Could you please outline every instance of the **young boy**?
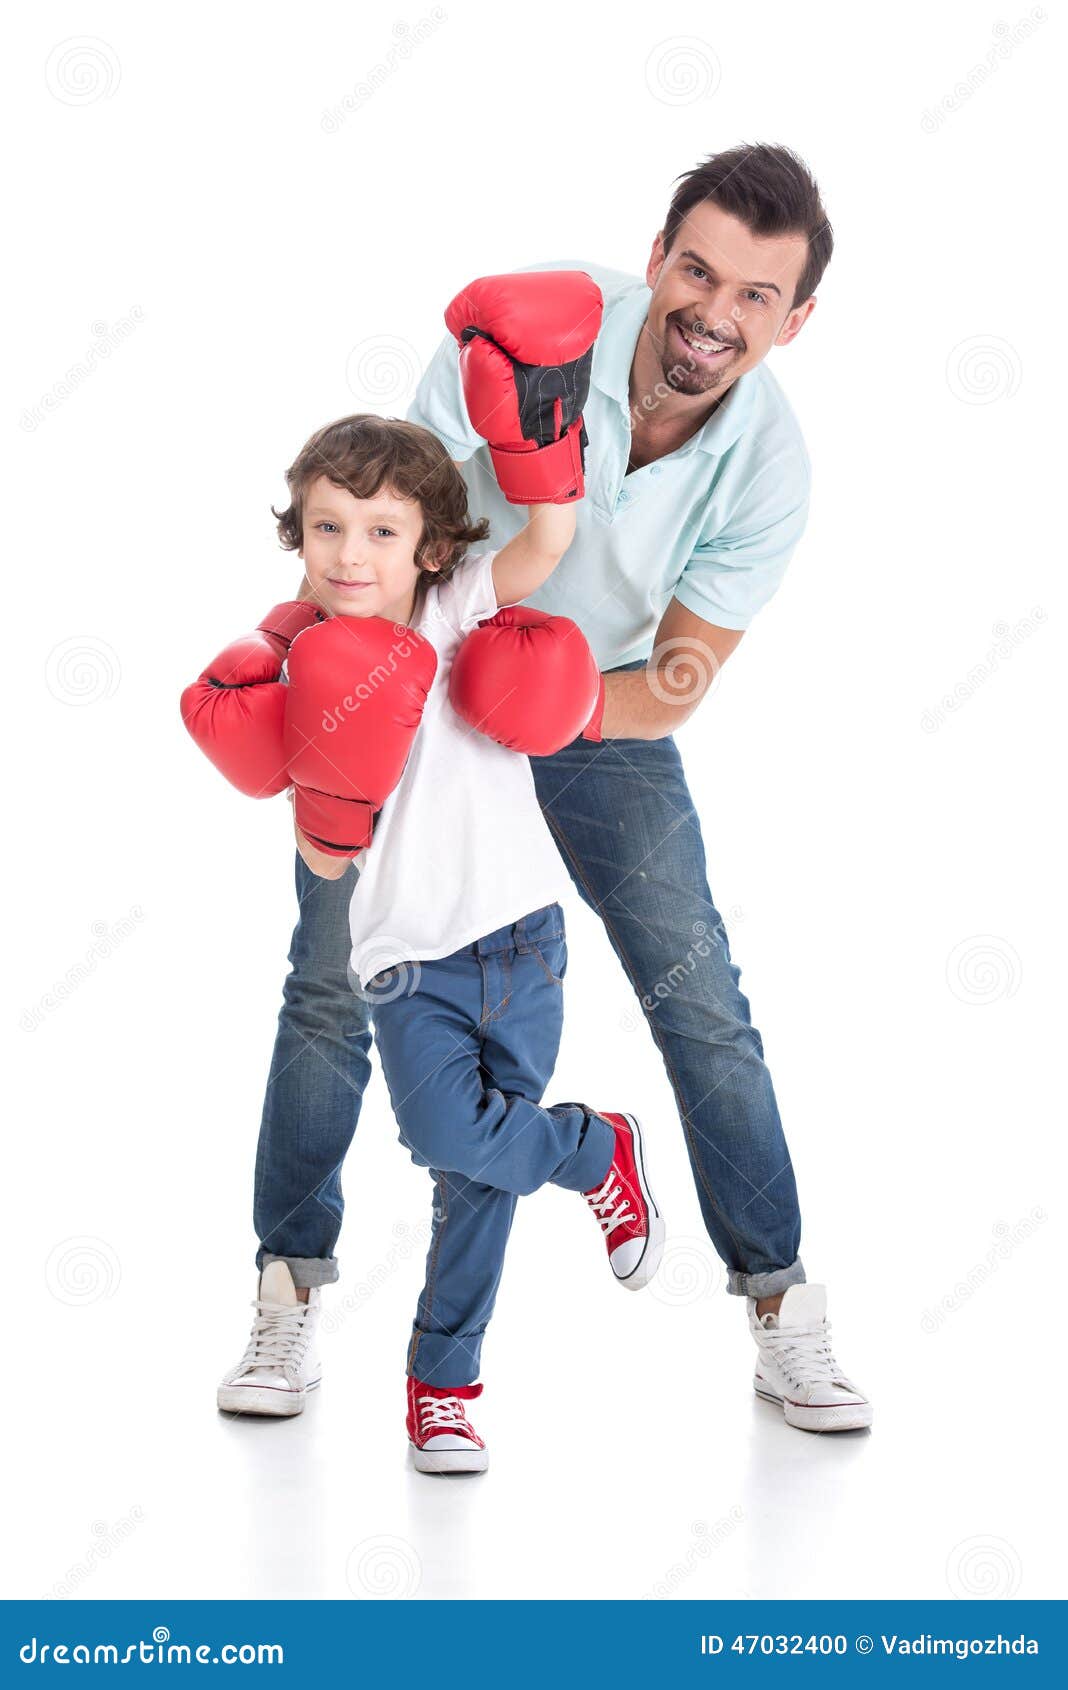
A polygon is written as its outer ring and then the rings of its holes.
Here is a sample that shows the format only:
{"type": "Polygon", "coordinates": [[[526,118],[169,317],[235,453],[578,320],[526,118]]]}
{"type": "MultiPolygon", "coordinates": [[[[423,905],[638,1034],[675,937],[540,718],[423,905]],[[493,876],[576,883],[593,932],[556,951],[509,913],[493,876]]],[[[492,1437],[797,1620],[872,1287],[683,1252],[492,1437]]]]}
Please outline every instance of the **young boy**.
{"type": "MultiPolygon", "coordinates": [[[[334,837],[352,824],[354,811],[327,810],[295,783],[297,848],[312,871],[336,879],[354,858],[359,874],[351,905],[352,964],[371,1009],[375,1034],[402,1140],[436,1182],[432,1239],[408,1352],[408,1432],[418,1471],[482,1471],[488,1465],[485,1445],[468,1419],[467,1404],[477,1396],[481,1346],[498,1287],[516,1198],[551,1182],[583,1194],[602,1228],[616,1280],[633,1290],[648,1284],[659,1262],[665,1228],[646,1179],[641,1128],[632,1116],[599,1112],[579,1102],[539,1107],[559,1046],[566,947],[560,899],[568,879],[539,807],[527,758],[512,748],[523,712],[540,715],[536,698],[517,713],[509,695],[531,685],[529,646],[486,685],[486,671],[501,655],[484,643],[464,653],[475,680],[454,686],[453,659],[483,624],[536,591],[560,561],[575,530],[574,503],[532,504],[526,528],[498,552],[464,557],[466,544],[485,537],[486,525],[469,525],[464,481],[433,434],[409,424],[355,416],[323,429],[309,441],[287,474],[292,503],[278,518],[282,542],[299,552],[306,568],[305,608],[290,650],[289,686],[315,695],[300,721],[328,746],[350,710],[361,742],[360,699],[339,698],[335,676],[320,680],[310,660],[322,615],[391,625],[398,644],[427,643],[436,657],[399,779],[376,819],[372,841],[358,847],[301,827],[302,813],[334,837]]],[[[296,1413],[320,1377],[314,1342],[320,1291],[294,1285],[295,1263],[264,1253],[254,1329],[245,1356],[219,1388],[219,1407],[250,1413],[296,1413]]],[[[552,673],[558,687],[582,665],[585,642],[569,623],[570,651],[552,673]]],[[[286,617],[273,612],[266,638],[284,640],[286,617]]],[[[581,730],[596,693],[588,697],[568,737],[581,730]]],[[[549,695],[544,712],[558,717],[560,697],[549,695]]],[[[335,794],[345,783],[319,763],[335,794]]]]}

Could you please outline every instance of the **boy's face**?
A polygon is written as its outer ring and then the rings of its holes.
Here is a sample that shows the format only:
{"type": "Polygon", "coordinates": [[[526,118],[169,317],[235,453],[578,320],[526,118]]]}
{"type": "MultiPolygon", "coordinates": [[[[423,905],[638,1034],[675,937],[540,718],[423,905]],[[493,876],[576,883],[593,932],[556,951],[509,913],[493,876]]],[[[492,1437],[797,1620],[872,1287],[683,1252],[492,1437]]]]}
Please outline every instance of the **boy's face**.
{"type": "Polygon", "coordinates": [[[376,617],[406,623],[414,608],[416,582],[420,573],[414,554],[422,533],[423,517],[419,501],[399,498],[384,487],[370,499],[358,499],[323,475],[307,487],[303,510],[303,544],[300,551],[313,598],[330,615],[376,617]]]}

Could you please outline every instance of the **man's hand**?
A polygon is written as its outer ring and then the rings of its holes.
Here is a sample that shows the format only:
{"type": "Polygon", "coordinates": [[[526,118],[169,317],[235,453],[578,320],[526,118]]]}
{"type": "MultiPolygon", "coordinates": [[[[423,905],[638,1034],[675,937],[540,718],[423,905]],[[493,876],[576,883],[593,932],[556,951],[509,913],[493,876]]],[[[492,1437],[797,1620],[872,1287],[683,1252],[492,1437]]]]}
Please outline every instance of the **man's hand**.
{"type": "Polygon", "coordinates": [[[681,726],[693,713],[715,683],[722,667],[743,638],[742,631],[725,629],[701,619],[675,599],[671,600],[657,631],[646,669],[607,674],[601,736],[606,739],[633,738],[652,740],[668,736],[681,726]]]}

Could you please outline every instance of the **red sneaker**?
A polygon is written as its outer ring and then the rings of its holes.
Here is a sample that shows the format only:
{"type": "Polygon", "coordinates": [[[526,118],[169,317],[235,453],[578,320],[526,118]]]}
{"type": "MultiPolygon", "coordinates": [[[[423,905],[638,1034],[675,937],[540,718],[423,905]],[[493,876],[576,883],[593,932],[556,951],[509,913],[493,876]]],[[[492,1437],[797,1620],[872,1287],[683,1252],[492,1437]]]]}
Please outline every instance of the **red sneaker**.
{"type": "Polygon", "coordinates": [[[488,1464],[488,1453],[485,1444],[466,1418],[466,1402],[479,1397],[483,1388],[481,1384],[444,1388],[434,1387],[409,1376],[407,1383],[407,1428],[417,1471],[436,1474],[486,1471],[488,1464]]]}
{"type": "Polygon", "coordinates": [[[600,1223],[606,1241],[610,1264],[617,1281],[635,1291],[647,1285],[656,1273],[663,1252],[665,1225],[646,1178],[641,1127],[633,1115],[598,1112],[615,1130],[615,1148],[612,1164],[601,1187],[582,1194],[600,1223]]]}

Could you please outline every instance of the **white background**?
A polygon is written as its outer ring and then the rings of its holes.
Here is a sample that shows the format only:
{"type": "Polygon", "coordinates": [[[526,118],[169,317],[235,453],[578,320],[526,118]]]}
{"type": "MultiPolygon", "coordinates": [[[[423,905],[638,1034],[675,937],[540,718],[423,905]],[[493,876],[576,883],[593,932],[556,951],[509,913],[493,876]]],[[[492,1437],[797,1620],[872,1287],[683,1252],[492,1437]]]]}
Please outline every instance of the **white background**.
{"type": "Polygon", "coordinates": [[[51,5],[24,17],[7,59],[8,335],[9,815],[7,1377],[15,1499],[9,1596],[1050,1596],[1058,1514],[1049,1507],[1060,1449],[1063,966],[1060,821],[1063,580],[1062,186],[1050,169],[1064,87],[1060,22],[1019,8],[899,5],[881,22],[850,5],[508,7],[452,0],[442,8],[51,5]],[[573,897],[565,1040],[549,1096],[592,1096],[646,1118],[671,1242],[657,1292],[622,1295],[581,1204],[551,1189],[523,1203],[484,1362],[479,1422],[493,1449],[486,1479],[433,1482],[407,1467],[402,1373],[431,1189],[398,1145],[378,1067],[344,1176],[349,1202],[320,1395],[294,1423],[249,1424],[216,1415],[214,1385],[245,1347],[253,1293],[252,1160],[294,910],[289,805],[246,801],[223,784],[182,731],[177,697],[211,655],[299,582],[269,517],[294,451],[320,423],[358,408],[402,415],[455,288],[480,273],[567,256],[641,271],[678,173],[738,139],[786,141],[816,170],[838,241],[813,320],[771,363],[801,420],[816,471],[812,522],[784,584],[679,740],[705,830],[710,877],[768,1053],[799,1178],[808,1275],[827,1282],[838,1355],[876,1401],[872,1436],[805,1437],[751,1395],[751,1339],[703,1232],[668,1082],[600,926],[573,897]]]}

